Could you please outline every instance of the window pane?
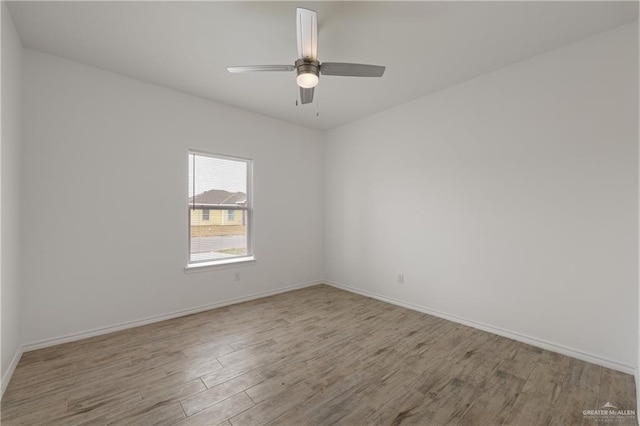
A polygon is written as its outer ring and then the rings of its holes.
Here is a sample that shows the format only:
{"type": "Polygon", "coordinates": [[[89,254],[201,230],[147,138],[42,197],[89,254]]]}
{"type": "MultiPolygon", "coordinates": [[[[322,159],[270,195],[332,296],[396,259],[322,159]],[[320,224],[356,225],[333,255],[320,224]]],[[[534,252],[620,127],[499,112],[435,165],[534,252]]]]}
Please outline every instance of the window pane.
{"type": "Polygon", "coordinates": [[[244,160],[236,160],[192,153],[189,157],[189,206],[190,232],[190,262],[198,262],[223,259],[229,257],[250,255],[248,244],[249,205],[247,190],[247,174],[248,162],[244,160]]]}

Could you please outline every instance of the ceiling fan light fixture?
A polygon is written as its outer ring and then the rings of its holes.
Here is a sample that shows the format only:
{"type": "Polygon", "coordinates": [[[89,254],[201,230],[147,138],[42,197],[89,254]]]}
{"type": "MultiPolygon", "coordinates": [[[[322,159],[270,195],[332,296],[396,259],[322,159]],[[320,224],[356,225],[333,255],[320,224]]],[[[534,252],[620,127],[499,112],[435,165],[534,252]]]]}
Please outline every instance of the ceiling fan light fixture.
{"type": "Polygon", "coordinates": [[[312,72],[305,72],[297,74],[296,81],[299,86],[303,88],[313,88],[318,85],[319,79],[318,75],[312,72]]]}
{"type": "Polygon", "coordinates": [[[295,64],[295,67],[297,71],[296,81],[298,85],[302,88],[308,89],[313,88],[318,84],[319,80],[320,66],[319,62],[315,61],[310,61],[303,59],[298,59],[295,64]]]}

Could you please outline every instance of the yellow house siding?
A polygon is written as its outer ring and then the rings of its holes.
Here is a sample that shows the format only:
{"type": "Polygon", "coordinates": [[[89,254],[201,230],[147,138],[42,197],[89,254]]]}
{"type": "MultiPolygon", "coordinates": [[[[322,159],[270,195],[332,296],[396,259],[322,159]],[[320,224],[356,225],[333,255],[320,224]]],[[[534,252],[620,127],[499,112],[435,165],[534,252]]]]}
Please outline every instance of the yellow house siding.
{"type": "Polygon", "coordinates": [[[190,237],[205,237],[231,235],[246,235],[246,226],[243,222],[244,211],[240,210],[234,210],[232,220],[229,220],[229,210],[209,210],[209,220],[203,220],[203,209],[189,209],[190,221],[190,237]]]}
{"type": "Polygon", "coordinates": [[[208,220],[203,219],[203,209],[189,209],[190,221],[191,226],[205,226],[207,225],[224,226],[243,225],[244,210],[219,210],[209,209],[209,216],[208,220]],[[231,221],[229,219],[229,212],[233,212],[231,221]]]}

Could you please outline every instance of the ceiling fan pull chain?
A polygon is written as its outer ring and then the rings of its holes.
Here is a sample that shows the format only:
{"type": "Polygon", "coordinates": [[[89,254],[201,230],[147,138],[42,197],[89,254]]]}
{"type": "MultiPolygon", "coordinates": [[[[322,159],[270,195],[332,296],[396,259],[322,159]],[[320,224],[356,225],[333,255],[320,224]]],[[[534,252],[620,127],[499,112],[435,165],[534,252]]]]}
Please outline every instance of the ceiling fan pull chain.
{"type": "Polygon", "coordinates": [[[319,97],[317,91],[316,94],[316,117],[319,117],[319,97]]]}

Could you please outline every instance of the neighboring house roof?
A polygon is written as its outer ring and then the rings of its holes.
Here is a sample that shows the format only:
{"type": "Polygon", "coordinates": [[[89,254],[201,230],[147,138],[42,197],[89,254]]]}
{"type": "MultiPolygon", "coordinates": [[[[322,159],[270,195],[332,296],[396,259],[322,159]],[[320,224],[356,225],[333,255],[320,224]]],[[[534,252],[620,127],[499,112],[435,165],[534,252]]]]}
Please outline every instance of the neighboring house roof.
{"type": "Polygon", "coordinates": [[[237,192],[233,193],[223,190],[212,189],[196,195],[195,197],[189,197],[189,205],[195,204],[197,207],[218,206],[241,206],[246,204],[246,194],[242,192],[237,192]]]}

